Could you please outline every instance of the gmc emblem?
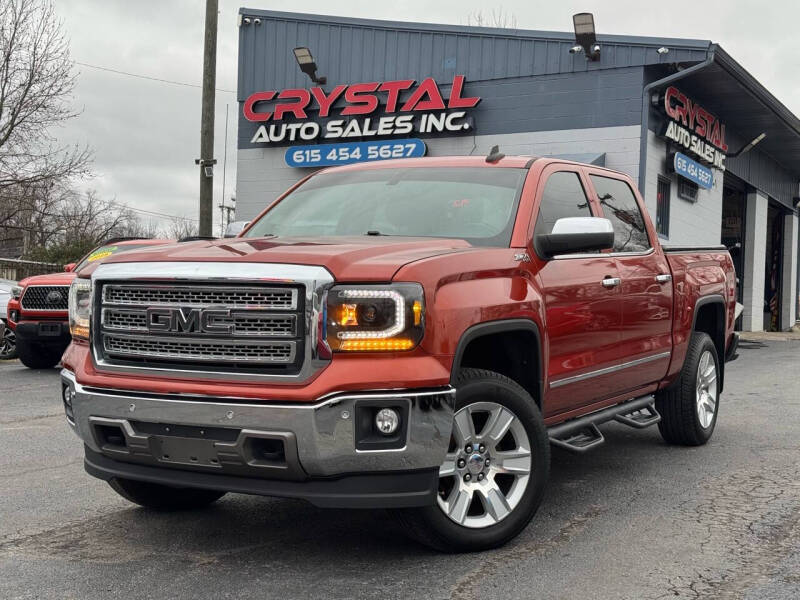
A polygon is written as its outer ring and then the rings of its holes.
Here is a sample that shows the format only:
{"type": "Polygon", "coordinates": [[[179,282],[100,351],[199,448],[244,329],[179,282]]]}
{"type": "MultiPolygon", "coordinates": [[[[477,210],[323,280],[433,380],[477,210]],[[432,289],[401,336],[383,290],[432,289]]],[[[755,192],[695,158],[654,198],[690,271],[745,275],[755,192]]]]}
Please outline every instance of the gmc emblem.
{"type": "Polygon", "coordinates": [[[148,308],[146,312],[146,319],[148,332],[155,333],[202,333],[222,335],[231,335],[233,331],[233,324],[216,323],[217,319],[231,317],[231,309],[217,308],[148,308]]]}

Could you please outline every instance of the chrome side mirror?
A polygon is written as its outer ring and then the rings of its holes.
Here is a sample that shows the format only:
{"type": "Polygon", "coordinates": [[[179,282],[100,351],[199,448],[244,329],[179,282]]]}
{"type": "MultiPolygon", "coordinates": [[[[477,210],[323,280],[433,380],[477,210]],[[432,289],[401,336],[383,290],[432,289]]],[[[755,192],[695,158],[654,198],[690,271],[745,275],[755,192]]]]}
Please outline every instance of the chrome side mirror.
{"type": "Polygon", "coordinates": [[[599,217],[571,217],[558,219],[554,225],[551,233],[535,235],[534,246],[538,255],[546,260],[558,255],[594,251],[613,248],[614,242],[614,232],[612,223],[607,219],[599,217]]]}

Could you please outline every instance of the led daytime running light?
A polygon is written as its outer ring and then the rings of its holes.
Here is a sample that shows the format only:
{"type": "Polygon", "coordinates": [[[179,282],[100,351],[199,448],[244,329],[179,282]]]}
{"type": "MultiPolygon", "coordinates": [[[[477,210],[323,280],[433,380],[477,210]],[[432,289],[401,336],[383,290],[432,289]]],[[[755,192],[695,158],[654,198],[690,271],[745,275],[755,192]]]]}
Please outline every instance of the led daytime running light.
{"type": "Polygon", "coordinates": [[[337,333],[338,338],[343,340],[370,339],[383,339],[393,337],[405,330],[405,301],[402,295],[395,291],[391,290],[357,289],[346,289],[339,292],[341,297],[348,298],[384,298],[393,300],[395,304],[395,323],[390,327],[382,331],[341,331],[337,333]]]}

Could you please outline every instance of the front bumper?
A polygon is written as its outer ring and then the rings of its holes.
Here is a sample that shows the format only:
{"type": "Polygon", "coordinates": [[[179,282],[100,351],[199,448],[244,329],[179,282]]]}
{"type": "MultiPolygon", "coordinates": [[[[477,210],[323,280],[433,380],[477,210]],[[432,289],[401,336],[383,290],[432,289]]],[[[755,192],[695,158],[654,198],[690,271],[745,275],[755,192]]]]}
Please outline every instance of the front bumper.
{"type": "Polygon", "coordinates": [[[15,324],[15,332],[19,343],[26,343],[60,347],[64,349],[69,345],[71,338],[68,323],[59,321],[44,321],[36,322],[24,321],[15,324]]]}
{"type": "Polygon", "coordinates": [[[431,505],[436,500],[439,465],[443,463],[451,432],[455,392],[452,388],[338,394],[307,405],[266,403],[241,400],[156,395],[83,387],[69,370],[62,373],[62,390],[67,420],[86,445],[86,471],[102,479],[122,477],[186,487],[198,487],[256,494],[304,498],[320,506],[355,507],[394,507],[431,505]],[[374,409],[393,406],[402,414],[404,424],[393,438],[376,438],[370,431],[374,409]]]}

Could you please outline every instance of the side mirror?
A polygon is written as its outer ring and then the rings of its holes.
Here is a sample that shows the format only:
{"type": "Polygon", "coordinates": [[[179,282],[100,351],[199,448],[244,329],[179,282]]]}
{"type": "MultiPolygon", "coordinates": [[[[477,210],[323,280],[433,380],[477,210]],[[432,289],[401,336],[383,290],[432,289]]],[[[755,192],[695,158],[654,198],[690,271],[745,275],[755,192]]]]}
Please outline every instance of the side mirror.
{"type": "Polygon", "coordinates": [[[612,224],[608,219],[597,217],[571,217],[558,219],[554,225],[551,233],[535,235],[534,246],[538,255],[543,258],[548,259],[558,255],[594,251],[613,248],[614,242],[614,232],[612,224]]]}
{"type": "Polygon", "coordinates": [[[251,223],[248,221],[234,221],[229,224],[226,229],[224,234],[224,238],[229,238],[236,237],[251,223]]]}
{"type": "Polygon", "coordinates": [[[74,271],[75,267],[76,267],[76,263],[72,262],[74,263],[69,263],[64,266],[64,271],[66,272],[70,272],[74,271]]]}

